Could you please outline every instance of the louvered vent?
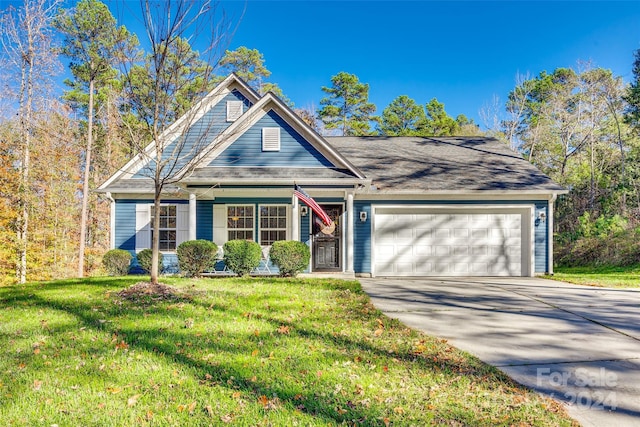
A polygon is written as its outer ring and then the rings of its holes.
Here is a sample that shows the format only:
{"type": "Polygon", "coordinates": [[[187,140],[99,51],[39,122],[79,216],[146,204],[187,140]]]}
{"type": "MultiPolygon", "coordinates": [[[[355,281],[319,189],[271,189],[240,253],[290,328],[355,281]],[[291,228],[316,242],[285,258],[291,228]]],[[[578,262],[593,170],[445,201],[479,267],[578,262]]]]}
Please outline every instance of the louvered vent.
{"type": "Polygon", "coordinates": [[[262,128],[262,151],[280,151],[280,128],[276,127],[271,127],[269,128],[262,128]]]}
{"type": "Polygon", "coordinates": [[[227,101],[227,121],[230,122],[237,120],[241,116],[243,112],[243,101],[227,101]]]}

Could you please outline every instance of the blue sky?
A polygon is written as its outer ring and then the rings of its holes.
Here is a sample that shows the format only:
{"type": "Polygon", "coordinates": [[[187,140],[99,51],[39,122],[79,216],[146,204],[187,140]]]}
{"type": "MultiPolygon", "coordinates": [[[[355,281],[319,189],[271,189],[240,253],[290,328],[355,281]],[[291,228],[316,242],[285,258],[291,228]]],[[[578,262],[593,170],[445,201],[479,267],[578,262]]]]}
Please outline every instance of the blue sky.
{"type": "MultiPolygon", "coordinates": [[[[544,70],[551,71],[559,67],[577,67],[577,61],[591,61],[596,66],[609,69],[629,83],[632,78],[633,51],[640,48],[640,1],[570,2],[545,1],[447,2],[423,1],[254,1],[249,1],[230,49],[245,46],[258,49],[264,56],[267,68],[272,72],[271,81],[278,83],[288,97],[299,107],[318,106],[323,94],[321,87],[330,85],[330,77],[341,71],[351,72],[370,85],[370,100],[377,105],[379,114],[398,95],[407,95],[423,105],[434,97],[443,102],[449,115],[465,114],[481,124],[478,111],[496,96],[504,103],[518,73],[534,76],[544,70]]],[[[245,3],[232,1],[224,4],[233,16],[245,3]]]]}
{"type": "MultiPolygon", "coordinates": [[[[231,17],[237,19],[245,10],[229,49],[241,46],[258,49],[264,56],[267,68],[273,73],[269,81],[277,83],[297,107],[319,107],[323,86],[330,86],[331,77],[341,71],[353,73],[370,86],[370,101],[377,105],[377,115],[397,96],[406,95],[424,105],[434,97],[445,104],[446,111],[453,116],[464,114],[483,125],[478,111],[498,96],[502,106],[519,73],[534,76],[545,70],[550,72],[559,67],[577,67],[578,61],[590,61],[595,66],[609,69],[629,83],[632,78],[633,51],[640,48],[640,1],[493,1],[323,1],[223,0],[222,5],[231,17]]],[[[140,32],[131,14],[139,9],[139,0],[124,0],[125,8],[130,9],[122,22],[133,32],[140,32]]],[[[122,0],[103,0],[110,6],[115,16],[122,18],[122,0]]],[[[13,0],[0,0],[0,7],[21,2],[13,0]]],[[[65,0],[65,5],[73,5],[75,0],[65,0]]]]}

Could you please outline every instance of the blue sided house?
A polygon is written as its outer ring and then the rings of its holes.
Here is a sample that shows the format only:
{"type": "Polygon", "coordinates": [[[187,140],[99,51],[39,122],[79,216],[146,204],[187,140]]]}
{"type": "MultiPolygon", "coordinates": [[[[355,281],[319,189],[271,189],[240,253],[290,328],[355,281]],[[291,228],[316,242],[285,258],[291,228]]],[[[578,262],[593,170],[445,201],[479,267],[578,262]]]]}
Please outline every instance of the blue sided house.
{"type": "Polygon", "coordinates": [[[160,214],[159,239],[165,259],[175,263],[175,249],[183,240],[208,239],[220,246],[231,239],[251,239],[267,249],[277,240],[299,240],[309,245],[312,254],[308,272],[337,272],[359,276],[524,276],[553,272],[552,240],[554,200],[566,191],[503,143],[488,137],[322,137],[271,92],[261,97],[234,74],[229,76],[162,135],[163,157],[157,160],[153,143],[98,188],[111,199],[111,246],[135,252],[151,247],[151,218],[160,214]],[[165,187],[160,212],[153,212],[153,182],[149,177],[158,165],[171,169],[172,179],[165,187]],[[311,209],[294,195],[294,184],[303,188],[333,220],[335,226],[327,227],[311,209]]]}

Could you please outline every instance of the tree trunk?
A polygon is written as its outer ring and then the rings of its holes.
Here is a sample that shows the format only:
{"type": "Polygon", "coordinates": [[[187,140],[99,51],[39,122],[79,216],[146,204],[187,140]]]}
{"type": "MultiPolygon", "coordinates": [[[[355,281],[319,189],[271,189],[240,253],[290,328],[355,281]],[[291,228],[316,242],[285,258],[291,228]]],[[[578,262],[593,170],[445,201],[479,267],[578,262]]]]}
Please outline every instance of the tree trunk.
{"type": "Polygon", "coordinates": [[[161,188],[156,187],[154,198],[154,213],[152,225],[152,255],[150,275],[150,280],[151,284],[156,285],[158,284],[159,268],[158,270],[159,250],[159,232],[157,231],[159,228],[160,218],[161,188]]]}
{"type": "MultiPolygon", "coordinates": [[[[20,107],[19,105],[20,117],[20,125],[23,142],[21,173],[21,177],[19,191],[19,200],[20,210],[17,227],[18,241],[18,256],[17,275],[18,281],[22,284],[26,282],[27,268],[28,238],[29,212],[30,205],[29,200],[29,187],[31,136],[32,107],[33,91],[33,64],[34,58],[28,54],[23,57],[23,64],[21,80],[20,107]]],[[[33,51],[31,34],[29,32],[29,52],[33,51]]]]}
{"type": "Polygon", "coordinates": [[[83,191],[81,215],[80,227],[79,246],[78,267],[77,276],[81,278],[84,277],[84,261],[86,237],[88,210],[89,186],[92,143],[93,111],[94,81],[92,78],[89,82],[89,94],[88,117],[87,142],[85,157],[85,166],[83,184],[83,191]]]}

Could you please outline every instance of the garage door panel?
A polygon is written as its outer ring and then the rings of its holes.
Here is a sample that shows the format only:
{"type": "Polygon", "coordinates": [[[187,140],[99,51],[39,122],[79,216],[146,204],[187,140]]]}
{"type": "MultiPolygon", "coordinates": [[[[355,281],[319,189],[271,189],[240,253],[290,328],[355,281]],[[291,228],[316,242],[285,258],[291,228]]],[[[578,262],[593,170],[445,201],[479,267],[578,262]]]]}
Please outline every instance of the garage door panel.
{"type": "Polygon", "coordinates": [[[375,214],[374,243],[374,261],[373,270],[376,275],[418,276],[423,275],[431,276],[466,275],[480,276],[487,275],[506,275],[519,276],[523,274],[523,263],[526,253],[523,249],[522,228],[525,209],[520,209],[521,213],[497,212],[495,207],[491,213],[481,212],[477,209],[469,208],[463,213],[420,213],[418,208],[403,215],[402,208],[397,208],[397,212],[387,213],[387,208],[375,214]]]}

